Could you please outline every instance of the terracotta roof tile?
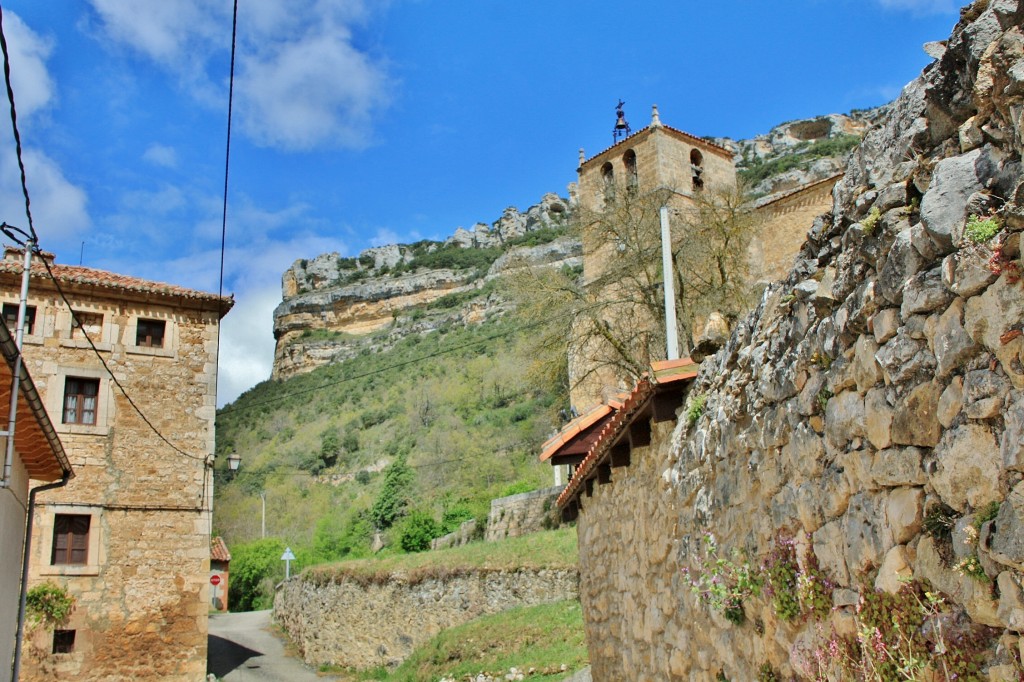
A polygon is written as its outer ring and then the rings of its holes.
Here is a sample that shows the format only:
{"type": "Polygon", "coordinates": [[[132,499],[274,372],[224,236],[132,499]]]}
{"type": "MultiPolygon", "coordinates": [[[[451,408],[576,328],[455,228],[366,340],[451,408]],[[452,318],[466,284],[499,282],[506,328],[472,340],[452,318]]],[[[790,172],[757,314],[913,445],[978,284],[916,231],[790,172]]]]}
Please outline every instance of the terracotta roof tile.
{"type": "MultiPolygon", "coordinates": [[[[57,279],[62,283],[91,286],[101,288],[116,289],[136,293],[218,303],[223,315],[234,305],[233,297],[214,294],[166,283],[153,281],[81,266],[74,266],[51,263],[50,268],[57,279]]],[[[0,260],[0,274],[21,275],[23,267],[21,261],[11,259],[11,254],[18,251],[7,246],[4,259],[0,260]]],[[[31,272],[32,278],[50,279],[43,264],[36,260],[32,264],[31,272]]]]}
{"type": "Polygon", "coordinates": [[[230,562],[231,556],[222,537],[220,536],[216,536],[211,539],[211,548],[210,555],[211,561],[230,562]]]}
{"type": "Polygon", "coordinates": [[[697,364],[688,358],[677,360],[652,363],[652,372],[641,377],[631,393],[625,398],[620,409],[604,423],[599,434],[590,450],[575,471],[571,479],[557,500],[557,506],[562,507],[579,495],[584,483],[607,456],[610,449],[633,422],[637,414],[642,412],[658,390],[659,386],[691,380],[697,376],[697,364]]]}

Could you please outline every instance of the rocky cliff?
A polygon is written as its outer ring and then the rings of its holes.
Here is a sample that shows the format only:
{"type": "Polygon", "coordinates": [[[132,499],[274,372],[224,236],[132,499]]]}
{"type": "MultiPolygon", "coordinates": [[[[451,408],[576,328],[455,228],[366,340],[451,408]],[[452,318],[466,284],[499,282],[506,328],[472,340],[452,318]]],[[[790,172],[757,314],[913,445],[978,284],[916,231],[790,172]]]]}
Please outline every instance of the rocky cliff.
{"type": "Polygon", "coordinates": [[[490,283],[517,267],[544,265],[554,267],[579,265],[581,243],[565,234],[569,209],[568,201],[550,193],[524,213],[511,206],[490,226],[479,222],[472,230],[460,228],[446,241],[374,247],[353,258],[344,258],[335,253],[323,254],[311,260],[298,260],[282,276],[282,302],[274,311],[275,356],[273,378],[278,379],[305,372],[325,364],[349,358],[363,351],[381,352],[409,334],[425,333],[446,324],[475,322],[503,311],[504,300],[490,283]]]}
{"type": "Polygon", "coordinates": [[[1021,166],[1024,139],[1024,4],[1018,0],[982,0],[967,8],[946,45],[932,48],[936,59],[894,102],[882,123],[867,133],[835,191],[833,212],[814,221],[798,261],[786,279],[767,288],[757,309],[737,327],[723,349],[705,361],[692,390],[688,414],[670,431],[655,429],[650,443],[584,500],[579,519],[581,594],[595,679],[721,680],[838,679],[1020,680],[1024,650],[1024,287],[1020,280],[1024,200],[1021,166]]]}

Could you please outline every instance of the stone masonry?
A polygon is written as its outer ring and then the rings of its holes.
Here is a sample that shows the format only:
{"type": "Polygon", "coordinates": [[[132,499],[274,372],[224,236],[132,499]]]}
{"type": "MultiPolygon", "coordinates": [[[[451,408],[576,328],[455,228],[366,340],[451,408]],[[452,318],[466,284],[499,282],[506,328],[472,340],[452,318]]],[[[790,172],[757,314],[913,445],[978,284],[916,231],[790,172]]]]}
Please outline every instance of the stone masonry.
{"type": "Polygon", "coordinates": [[[397,574],[365,579],[333,574],[330,567],[308,570],[284,583],[275,596],[274,619],[288,634],[308,664],[316,666],[326,664],[363,669],[384,665],[395,666],[441,631],[483,616],[517,607],[574,599],[578,594],[578,571],[574,568],[552,568],[501,570],[474,569],[448,572],[440,571],[435,575],[397,574]]]}
{"type": "Polygon", "coordinates": [[[1024,185],[1021,175],[1024,127],[1024,4],[1018,0],[974,2],[922,76],[907,86],[884,120],[867,134],[834,192],[833,211],[813,222],[797,262],[784,280],[767,287],[755,312],[737,325],[723,350],[705,360],[690,394],[705,398],[702,417],[653,428],[651,442],[583,501],[579,517],[581,592],[594,680],[754,680],[768,668],[780,679],[815,679],[827,633],[857,634],[862,601],[870,590],[897,591],[907,578],[927,582],[944,597],[945,619],[931,626],[985,634],[983,680],[1019,680],[1024,623],[1024,294],[1019,234],[1024,230],[1024,185]],[[782,530],[808,551],[830,580],[831,609],[825,617],[782,621],[766,595],[744,599],[745,621],[737,625],[693,593],[683,571],[701,572],[704,533],[712,533],[723,556],[761,560],[782,530]],[[972,215],[996,217],[999,234],[991,240],[964,236],[972,215]],[[947,517],[952,540],[943,540],[925,519],[947,517]],[[977,576],[955,568],[974,556],[977,576]],[[978,518],[999,504],[993,519],[978,518]]]}
{"type": "MultiPolygon", "coordinates": [[[[80,324],[74,324],[71,313],[37,258],[33,266],[28,304],[34,309],[32,328],[25,337],[24,356],[77,475],[66,487],[40,494],[34,517],[29,585],[50,581],[66,588],[76,601],[74,612],[62,629],[62,638],[38,628],[27,642],[21,680],[150,680],[192,682],[205,680],[212,482],[208,459],[213,453],[219,321],[232,305],[231,299],[81,267],[50,265],[80,324]],[[100,356],[160,436],[143,420],[103,367],[100,356]],[[66,542],[79,551],[62,553],[68,532],[74,537],[66,542]]],[[[3,302],[16,303],[21,267],[15,253],[0,262],[3,302]]]]}

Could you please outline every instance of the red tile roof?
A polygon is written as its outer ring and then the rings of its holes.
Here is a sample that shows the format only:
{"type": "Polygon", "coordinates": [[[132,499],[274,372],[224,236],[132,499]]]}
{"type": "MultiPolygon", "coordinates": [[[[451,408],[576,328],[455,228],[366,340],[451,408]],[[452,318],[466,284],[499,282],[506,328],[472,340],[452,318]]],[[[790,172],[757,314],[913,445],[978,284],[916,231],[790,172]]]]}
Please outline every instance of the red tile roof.
{"type": "MultiPolygon", "coordinates": [[[[218,305],[221,315],[226,314],[234,304],[233,296],[221,296],[171,284],[153,281],[80,266],[60,265],[52,263],[52,254],[42,254],[50,263],[50,268],[55,278],[62,284],[82,285],[126,292],[202,302],[211,302],[218,305]]],[[[20,254],[24,251],[6,246],[4,256],[0,263],[0,274],[21,275],[23,268],[20,254]]],[[[38,259],[34,259],[31,269],[31,277],[48,280],[49,276],[45,267],[38,259]]]]}
{"type": "Polygon", "coordinates": [[[220,535],[211,539],[211,548],[210,555],[211,561],[230,562],[231,558],[225,543],[220,535]]]}
{"type": "Polygon", "coordinates": [[[570,501],[578,496],[586,480],[591,477],[595,469],[606,460],[612,446],[620,440],[626,430],[643,411],[661,387],[694,379],[698,372],[698,365],[688,358],[652,363],[651,373],[642,376],[631,393],[626,397],[620,409],[602,425],[600,432],[591,448],[575,471],[572,478],[557,500],[558,507],[563,507],[570,501]]]}

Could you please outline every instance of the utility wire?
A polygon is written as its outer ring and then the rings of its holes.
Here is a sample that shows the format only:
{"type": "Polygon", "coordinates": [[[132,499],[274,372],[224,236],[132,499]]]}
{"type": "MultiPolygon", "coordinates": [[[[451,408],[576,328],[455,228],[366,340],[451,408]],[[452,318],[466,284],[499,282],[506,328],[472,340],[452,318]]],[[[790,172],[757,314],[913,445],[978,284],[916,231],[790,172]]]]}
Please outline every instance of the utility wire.
{"type": "Polygon", "coordinates": [[[46,258],[39,257],[60,297],[71,313],[75,323],[83,333],[90,347],[111,379],[134,410],[149,427],[157,437],[179,454],[194,460],[205,461],[205,457],[193,455],[179,448],[166,437],[162,433],[148,418],[115,375],[89,335],[82,326],[71,304],[46,258]]]}
{"type": "MultiPolygon", "coordinates": [[[[233,13],[230,66],[226,139],[222,225],[220,263],[218,296],[223,297],[223,290],[226,243],[226,227],[228,203],[229,173],[233,101],[233,91],[237,29],[238,5],[238,0],[234,0],[233,13]]],[[[219,333],[218,335],[218,351],[219,347],[219,333]]]]}
{"type": "Polygon", "coordinates": [[[380,374],[399,368],[418,363],[504,337],[545,324],[551,320],[543,320],[529,323],[495,334],[458,345],[452,346],[421,356],[389,365],[381,368],[323,383],[309,388],[295,391],[277,396],[255,403],[223,409],[219,412],[220,415],[231,414],[275,403],[297,396],[319,391],[338,385],[380,374]]]}
{"type": "Polygon", "coordinates": [[[21,138],[17,124],[17,117],[14,94],[11,81],[11,73],[8,47],[3,26],[3,16],[2,7],[0,7],[0,50],[3,54],[5,83],[10,107],[10,114],[18,164],[19,165],[21,186],[25,202],[25,208],[28,224],[28,231],[32,241],[38,244],[37,236],[34,228],[30,204],[30,199],[27,184],[26,173],[23,159],[21,138]]]}

